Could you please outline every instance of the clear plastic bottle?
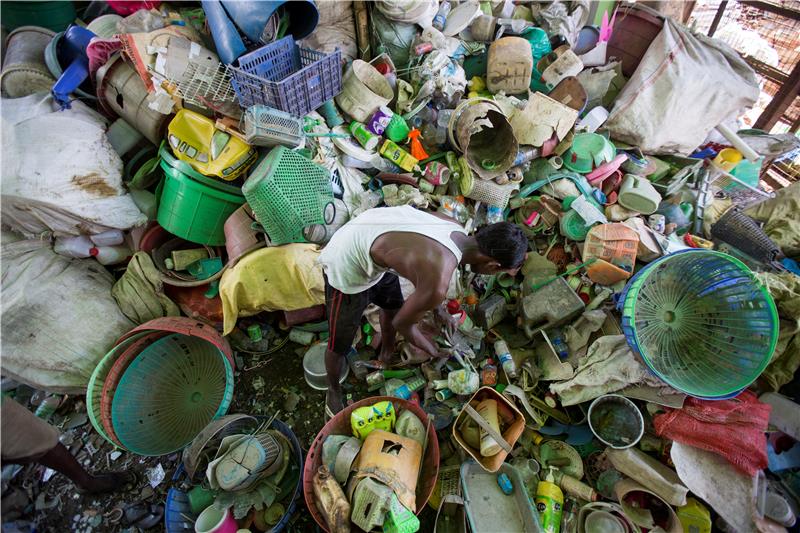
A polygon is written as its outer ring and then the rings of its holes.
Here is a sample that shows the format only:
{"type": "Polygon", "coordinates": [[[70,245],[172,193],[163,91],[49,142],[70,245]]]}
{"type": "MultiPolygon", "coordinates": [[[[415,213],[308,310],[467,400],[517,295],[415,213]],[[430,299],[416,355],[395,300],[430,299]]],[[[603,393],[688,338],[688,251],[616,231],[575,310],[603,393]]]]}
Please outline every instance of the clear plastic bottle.
{"type": "Polygon", "coordinates": [[[451,10],[451,5],[449,1],[445,0],[440,4],[438,11],[434,17],[432,22],[432,26],[439,31],[443,31],[447,18],[447,17],[451,10]]]}
{"type": "Polygon", "coordinates": [[[487,206],[486,217],[486,224],[492,224],[504,221],[504,216],[503,209],[499,207],[495,206],[487,206]]]}
{"type": "Polygon", "coordinates": [[[410,399],[412,392],[410,388],[400,379],[393,378],[386,381],[385,386],[387,395],[407,400],[410,399]]]}
{"type": "Polygon", "coordinates": [[[510,350],[507,344],[504,340],[501,339],[494,342],[494,346],[495,352],[499,360],[504,371],[509,378],[515,378],[517,375],[517,371],[515,363],[510,353],[510,350]]]}
{"type": "Polygon", "coordinates": [[[100,247],[92,247],[90,251],[90,255],[103,265],[112,265],[120,263],[124,261],[133,255],[132,250],[126,246],[102,246],[100,247]]]}
{"type": "Polygon", "coordinates": [[[117,229],[113,229],[94,235],[90,236],[91,241],[93,242],[95,246],[114,246],[122,244],[124,240],[124,235],[123,231],[117,229]]]}
{"type": "Polygon", "coordinates": [[[79,258],[87,258],[91,256],[91,250],[94,246],[90,238],[86,236],[78,236],[76,237],[60,237],[56,239],[54,246],[55,253],[68,257],[79,258]]]}

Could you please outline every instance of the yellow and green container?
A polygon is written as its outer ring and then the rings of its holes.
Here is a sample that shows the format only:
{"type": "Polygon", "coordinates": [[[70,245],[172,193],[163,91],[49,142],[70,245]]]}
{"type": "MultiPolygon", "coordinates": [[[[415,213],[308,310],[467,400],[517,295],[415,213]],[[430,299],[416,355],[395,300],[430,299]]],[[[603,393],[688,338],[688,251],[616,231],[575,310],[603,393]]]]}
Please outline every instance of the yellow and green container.
{"type": "MultiPolygon", "coordinates": [[[[535,500],[536,508],[539,513],[542,529],[545,533],[559,533],[562,515],[564,500],[563,494],[560,488],[553,481],[540,481],[537,487],[537,494],[535,500]]],[[[552,475],[548,475],[548,478],[552,479],[552,475]]]]}

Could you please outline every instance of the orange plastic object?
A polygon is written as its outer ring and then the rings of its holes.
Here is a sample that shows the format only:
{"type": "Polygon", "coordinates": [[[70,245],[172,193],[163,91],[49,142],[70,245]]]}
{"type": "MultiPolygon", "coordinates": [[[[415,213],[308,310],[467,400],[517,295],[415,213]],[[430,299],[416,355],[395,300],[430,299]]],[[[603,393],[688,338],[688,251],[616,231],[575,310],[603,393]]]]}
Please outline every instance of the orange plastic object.
{"type": "MultiPolygon", "coordinates": [[[[504,396],[491,387],[482,387],[470,398],[469,405],[476,409],[481,402],[488,399],[494,399],[497,404],[497,413],[501,421],[501,426],[505,426],[505,430],[500,434],[512,449],[525,429],[525,419],[522,413],[504,396]]],[[[495,455],[488,457],[481,456],[480,449],[469,445],[464,439],[458,429],[470,415],[462,409],[453,425],[452,433],[457,443],[483,468],[489,472],[497,472],[509,454],[503,449],[495,455]]]]}
{"type": "Polygon", "coordinates": [[[585,262],[593,258],[597,260],[587,267],[587,274],[592,281],[605,285],[610,285],[624,279],[628,279],[632,274],[636,259],[639,241],[638,233],[632,228],[622,223],[609,223],[595,226],[588,232],[584,246],[583,257],[585,262]]]}
{"type": "Polygon", "coordinates": [[[429,156],[423,147],[419,138],[421,135],[421,131],[415,128],[409,132],[408,137],[410,140],[410,152],[413,157],[419,160],[423,160],[428,158],[429,156]]]}
{"type": "Polygon", "coordinates": [[[235,369],[235,362],[230,344],[225,338],[210,325],[201,321],[185,317],[160,317],[152,320],[138,326],[122,336],[118,340],[116,344],[118,344],[136,333],[151,331],[164,331],[199,337],[211,343],[221,350],[227,357],[233,369],[235,369]]]}
{"type": "Polygon", "coordinates": [[[362,446],[356,461],[356,471],[354,475],[357,479],[370,477],[392,488],[399,500],[406,508],[416,511],[416,500],[415,493],[419,471],[419,467],[422,457],[422,448],[420,444],[412,439],[381,430],[375,428],[366,438],[362,446]]]}

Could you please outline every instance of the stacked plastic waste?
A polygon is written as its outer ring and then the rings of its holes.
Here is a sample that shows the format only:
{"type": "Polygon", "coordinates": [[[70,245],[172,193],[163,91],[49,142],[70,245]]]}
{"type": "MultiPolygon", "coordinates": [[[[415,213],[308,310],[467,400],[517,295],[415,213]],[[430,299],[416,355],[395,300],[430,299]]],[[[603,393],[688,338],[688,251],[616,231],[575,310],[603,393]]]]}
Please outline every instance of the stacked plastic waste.
{"type": "MultiPolygon", "coordinates": [[[[350,47],[331,38],[322,3],[203,1],[199,5],[108,2],[83,25],[64,23],[58,32],[24,25],[8,35],[2,73],[4,150],[3,224],[26,238],[51,242],[54,254],[107,267],[115,279],[111,294],[130,327],[109,333],[116,343],[86,350],[103,354],[87,382],[86,408],[94,430],[115,447],[148,457],[182,452],[185,477],[177,476],[166,503],[166,531],[281,531],[296,515],[308,513],[326,531],[604,532],[753,530],[792,526],[800,504],[798,409],[793,381],[797,363],[796,304],[797,251],[762,207],[783,199],[759,187],[759,173],[768,160],[800,148],[796,137],[740,128],[731,119],[756,102],[759,92],[753,69],[724,43],[698,35],[647,7],[627,3],[398,0],[340,4],[353,12],[350,47]],[[516,223],[528,239],[529,253],[518,273],[487,276],[459,267],[440,314],[429,313],[419,327],[448,358],[433,359],[409,343],[400,343],[395,366],[376,360],[381,337],[378,315],[368,309],[340,376],[357,400],[325,423],[305,454],[290,427],[277,419],[227,413],[242,368],[269,370],[271,355],[299,344],[309,391],[327,388],[325,286],[317,257],[338,229],[371,208],[403,205],[447,215],[471,233],[495,221],[516,223]]],[[[4,362],[4,371],[37,386],[32,367],[51,378],[45,351],[21,333],[49,333],[53,315],[18,298],[3,303],[3,320],[27,309],[8,352],[27,355],[4,362]]],[[[268,395],[261,375],[243,390],[268,395]]]]}

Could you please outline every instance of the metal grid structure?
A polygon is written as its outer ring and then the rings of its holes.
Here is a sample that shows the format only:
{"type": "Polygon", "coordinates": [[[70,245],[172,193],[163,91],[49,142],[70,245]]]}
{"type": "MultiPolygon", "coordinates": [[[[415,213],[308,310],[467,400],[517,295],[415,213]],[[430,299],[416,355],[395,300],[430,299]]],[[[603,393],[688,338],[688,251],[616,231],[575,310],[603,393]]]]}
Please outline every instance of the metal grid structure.
{"type": "Polygon", "coordinates": [[[231,77],[225,65],[219,63],[214,67],[199,65],[193,62],[189,62],[182,80],[172,80],[176,84],[183,99],[198,106],[214,108],[221,103],[235,101],[236,97],[231,84],[231,77]]]}
{"type": "MultiPolygon", "coordinates": [[[[700,32],[724,41],[741,54],[756,71],[762,83],[762,98],[757,106],[766,111],[770,100],[778,95],[781,87],[792,82],[800,61],[800,12],[796,0],[748,1],[705,0],[697,3],[689,20],[689,26],[700,32]]],[[[795,94],[793,100],[776,121],[762,120],[774,132],[796,131],[800,126],[800,95],[795,94]]]]}

